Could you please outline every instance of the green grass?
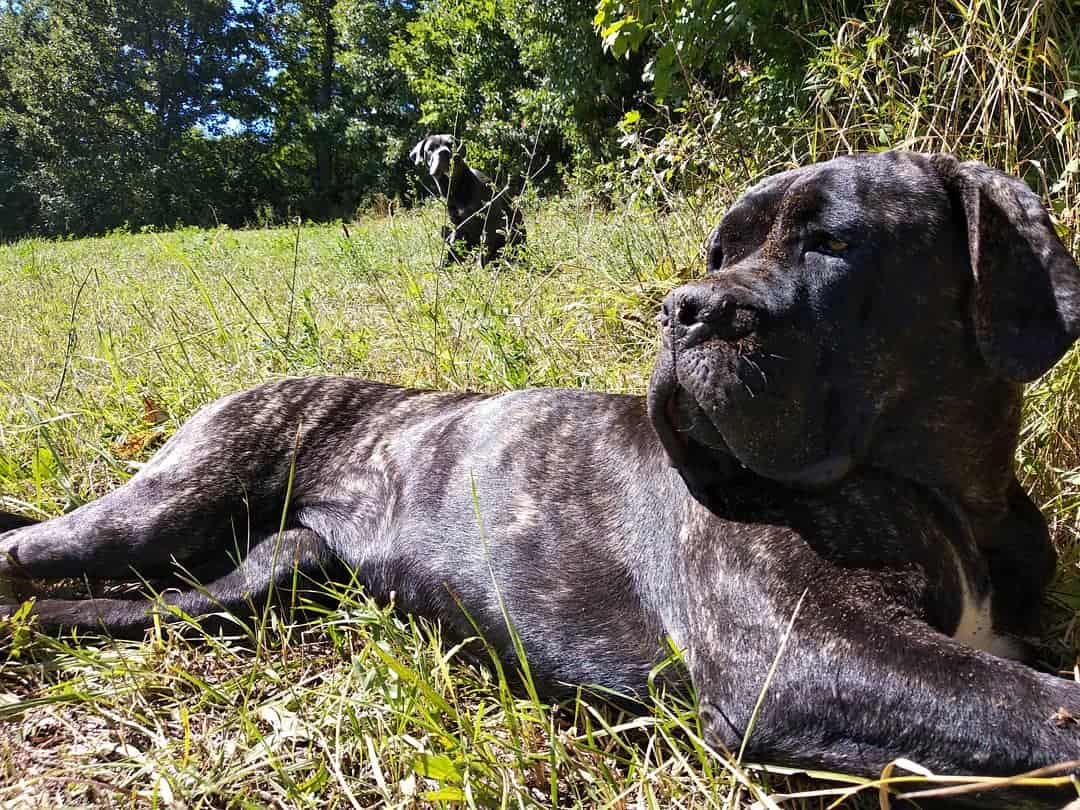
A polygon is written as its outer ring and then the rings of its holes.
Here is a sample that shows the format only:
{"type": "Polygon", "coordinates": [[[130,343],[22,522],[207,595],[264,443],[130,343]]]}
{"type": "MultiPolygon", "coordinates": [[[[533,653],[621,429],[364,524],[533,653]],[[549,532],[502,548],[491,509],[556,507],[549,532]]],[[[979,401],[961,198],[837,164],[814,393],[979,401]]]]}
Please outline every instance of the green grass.
{"type": "MultiPolygon", "coordinates": [[[[531,206],[529,244],[518,262],[504,267],[439,266],[439,208],[351,224],[287,229],[126,234],[68,242],[27,241],[0,249],[0,507],[47,517],[68,510],[116,486],[198,407],[226,393],[286,374],[344,373],[413,385],[491,390],[543,385],[643,393],[656,343],[655,314],[660,297],[680,280],[700,273],[700,242],[727,199],[658,216],[631,209],[609,210],[574,197],[531,206]]],[[[455,659],[434,627],[398,618],[350,592],[339,609],[310,624],[290,626],[274,616],[267,627],[225,639],[161,628],[145,642],[84,645],[17,632],[0,656],[0,803],[17,806],[258,807],[412,807],[456,803],[486,807],[727,807],[766,791],[805,790],[804,780],[763,782],[703,746],[691,707],[659,694],[654,711],[645,717],[620,716],[591,693],[564,707],[547,706],[508,686],[515,674],[455,659]]],[[[1025,480],[1046,510],[1064,560],[1062,581],[1053,598],[1061,619],[1048,630],[1046,656],[1057,663],[1074,647],[1072,620],[1080,606],[1080,590],[1067,574],[1080,556],[1077,378],[1080,360],[1075,352],[1031,391],[1020,462],[1025,480]]]]}

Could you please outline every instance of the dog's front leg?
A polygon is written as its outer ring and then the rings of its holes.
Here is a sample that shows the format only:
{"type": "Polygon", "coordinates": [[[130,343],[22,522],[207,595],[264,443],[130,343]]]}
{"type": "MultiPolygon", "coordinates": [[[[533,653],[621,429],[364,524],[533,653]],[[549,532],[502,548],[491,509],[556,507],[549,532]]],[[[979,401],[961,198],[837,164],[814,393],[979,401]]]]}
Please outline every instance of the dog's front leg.
{"type": "Polygon", "coordinates": [[[455,245],[459,242],[459,235],[456,227],[447,226],[443,226],[442,233],[445,250],[441,264],[445,267],[463,260],[462,255],[455,249],[455,245]]]}
{"type": "Polygon", "coordinates": [[[1080,757],[1080,685],[966,646],[934,630],[891,598],[874,572],[848,570],[800,557],[796,537],[786,560],[743,557],[757,572],[730,563],[737,556],[720,548],[707,549],[691,568],[689,619],[689,662],[699,699],[703,728],[713,744],[733,752],[743,749],[745,760],[874,775],[898,757],[910,759],[939,774],[1012,775],[1080,757]],[[775,660],[777,668],[770,684],[766,676],[775,660]]]}

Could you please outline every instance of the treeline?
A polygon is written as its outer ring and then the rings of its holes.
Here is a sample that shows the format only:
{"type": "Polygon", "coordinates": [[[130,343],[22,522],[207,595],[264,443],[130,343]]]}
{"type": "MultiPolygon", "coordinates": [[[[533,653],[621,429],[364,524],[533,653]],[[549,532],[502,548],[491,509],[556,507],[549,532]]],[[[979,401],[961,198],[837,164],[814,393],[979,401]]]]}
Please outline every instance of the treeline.
{"type": "Polygon", "coordinates": [[[1073,0],[1023,3],[989,0],[920,2],[796,0],[418,0],[0,0],[0,237],[96,233],[118,228],[257,223],[350,216],[381,198],[415,199],[419,177],[404,157],[415,139],[434,131],[454,132],[468,140],[470,161],[498,177],[529,177],[542,188],[554,188],[570,171],[606,192],[671,197],[717,182],[743,182],[768,165],[842,151],[902,144],[956,150],[1036,173],[1066,201],[1080,172],[1074,111],[1080,68],[1080,6],[1073,0]]]}
{"type": "Polygon", "coordinates": [[[349,216],[379,194],[392,198],[409,194],[417,173],[404,159],[413,141],[430,131],[458,132],[470,139],[471,159],[484,166],[530,175],[546,164],[546,175],[577,161],[599,161],[612,153],[609,132],[625,111],[638,102],[642,85],[640,65],[607,57],[592,27],[593,4],[574,0],[436,0],[424,3],[375,0],[6,0],[0,6],[0,235],[96,233],[118,227],[168,227],[182,223],[235,225],[298,216],[315,219],[349,216]]]}

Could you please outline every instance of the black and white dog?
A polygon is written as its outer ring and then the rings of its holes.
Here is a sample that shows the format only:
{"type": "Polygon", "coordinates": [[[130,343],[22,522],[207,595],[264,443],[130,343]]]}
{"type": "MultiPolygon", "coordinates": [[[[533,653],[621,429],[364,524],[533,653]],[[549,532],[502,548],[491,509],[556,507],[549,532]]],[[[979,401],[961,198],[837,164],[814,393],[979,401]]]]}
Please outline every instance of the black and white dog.
{"type": "Polygon", "coordinates": [[[39,599],[33,607],[40,627],[137,633],[174,606],[192,614],[251,611],[273,587],[287,591],[297,569],[308,577],[355,577],[375,597],[440,620],[449,633],[473,634],[462,606],[506,660],[516,656],[501,608],[508,610],[538,682],[553,694],[571,684],[596,684],[630,696],[641,694],[670,637],[685,653],[706,733],[714,744],[758,760],[872,775],[900,756],[942,773],[1012,774],[1080,757],[1080,684],[1030,668],[1021,661],[1039,626],[1040,597],[1056,563],[1044,520],[1013,475],[1023,384],[1050,369],[1080,334],[1080,274],[1037,197],[1023,183],[985,166],[936,155],[896,152],[842,158],[772,176],[737,200],[710,237],[706,275],[669,293],[661,314],[662,344],[647,398],[561,390],[530,390],[491,395],[410,390],[343,377],[281,380],[228,396],[200,410],[129,483],[67,515],[0,535],[0,576],[15,588],[30,578],[168,576],[175,565],[215,571],[203,589],[166,590],[156,601],[39,599]],[[790,622],[791,636],[751,731],[751,716],[790,622]]]}
{"type": "Polygon", "coordinates": [[[510,198],[508,189],[496,189],[490,178],[465,163],[466,146],[449,133],[427,136],[415,145],[408,155],[415,165],[425,167],[436,184],[439,194],[446,200],[448,213],[452,226],[443,232],[449,260],[460,261],[467,250],[481,247],[481,261],[485,263],[494,259],[505,247],[519,245],[525,241],[526,234],[521,214],[510,198]]]}

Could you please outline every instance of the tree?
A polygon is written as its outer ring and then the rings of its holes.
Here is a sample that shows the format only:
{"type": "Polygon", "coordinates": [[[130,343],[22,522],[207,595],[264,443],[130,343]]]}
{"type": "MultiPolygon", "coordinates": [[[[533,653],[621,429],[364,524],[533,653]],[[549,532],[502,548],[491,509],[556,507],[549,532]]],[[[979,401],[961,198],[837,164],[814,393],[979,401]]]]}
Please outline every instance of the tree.
{"type": "Polygon", "coordinates": [[[299,0],[280,4],[272,11],[272,50],[276,71],[270,94],[273,104],[275,154],[297,213],[314,218],[349,215],[376,192],[391,195],[403,192],[405,180],[401,159],[405,142],[418,114],[403,73],[390,60],[391,33],[404,27],[416,15],[412,4],[381,0],[299,0]]]}
{"type": "Polygon", "coordinates": [[[524,69],[532,79],[531,86],[518,92],[527,120],[546,119],[549,127],[560,133],[578,163],[588,164],[610,158],[618,147],[613,128],[624,114],[640,104],[646,86],[642,79],[643,60],[635,55],[618,61],[606,53],[593,28],[594,0],[505,0],[503,27],[514,42],[524,69]]]}
{"type": "Polygon", "coordinates": [[[268,7],[268,18],[271,31],[270,50],[275,72],[270,91],[274,116],[274,140],[280,157],[292,158],[285,165],[299,160],[299,176],[293,179],[305,187],[298,202],[301,214],[317,218],[329,216],[337,207],[336,153],[341,131],[339,76],[335,68],[338,45],[337,27],[334,17],[335,0],[288,0],[268,7]],[[305,155],[295,154],[301,147],[305,155]],[[310,159],[311,167],[304,165],[310,159]]]}
{"type": "Polygon", "coordinates": [[[342,50],[340,56],[343,83],[348,89],[351,111],[345,130],[345,143],[348,151],[349,185],[355,197],[362,198],[377,192],[389,195],[403,194],[414,177],[413,168],[406,163],[405,156],[417,137],[417,122],[420,115],[418,101],[410,87],[405,74],[390,58],[394,34],[403,30],[417,15],[416,4],[384,0],[341,0],[337,11],[342,50]]]}
{"type": "Polygon", "coordinates": [[[593,161],[611,149],[613,127],[642,86],[637,73],[605,55],[591,28],[592,6],[585,0],[429,0],[419,6],[416,19],[395,36],[390,57],[403,71],[421,109],[420,123],[430,130],[454,132],[470,140],[470,159],[492,172],[510,166],[518,172],[533,171],[545,162],[593,161]]]}
{"type": "Polygon", "coordinates": [[[196,182],[207,173],[189,162],[191,141],[218,134],[236,111],[251,110],[253,93],[263,75],[261,53],[250,38],[243,16],[226,0],[29,0],[0,7],[0,74],[6,78],[0,96],[0,124],[18,161],[16,193],[31,201],[34,223],[5,218],[3,232],[32,225],[47,233],[91,233],[126,224],[166,226],[176,222],[211,218],[206,193],[196,182]]]}
{"type": "Polygon", "coordinates": [[[402,71],[418,101],[421,115],[418,123],[428,132],[449,132],[468,139],[470,162],[492,171],[508,160],[517,160],[528,143],[528,127],[532,122],[523,119],[519,92],[530,84],[521,66],[516,45],[501,26],[501,11],[496,0],[429,0],[418,8],[417,16],[394,36],[390,52],[393,63],[402,71]]]}

